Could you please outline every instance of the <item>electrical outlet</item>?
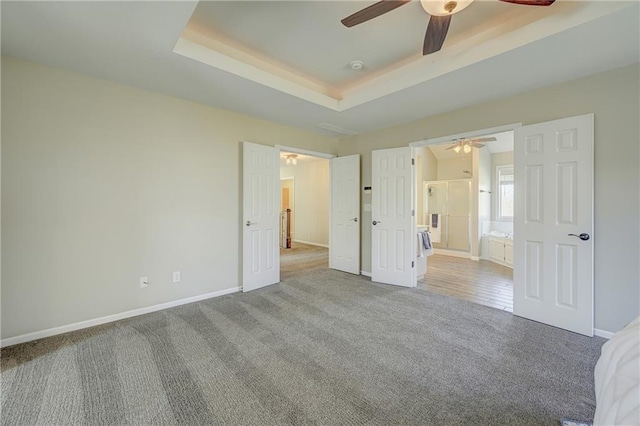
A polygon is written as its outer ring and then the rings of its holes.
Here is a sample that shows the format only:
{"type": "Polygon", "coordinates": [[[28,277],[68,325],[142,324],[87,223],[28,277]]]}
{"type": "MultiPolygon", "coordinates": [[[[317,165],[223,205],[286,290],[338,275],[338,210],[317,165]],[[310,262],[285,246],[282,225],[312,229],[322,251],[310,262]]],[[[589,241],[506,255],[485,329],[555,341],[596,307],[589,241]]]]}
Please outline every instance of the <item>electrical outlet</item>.
{"type": "Polygon", "coordinates": [[[147,276],[142,276],[144,277],[140,277],[139,282],[140,288],[144,288],[148,287],[149,283],[149,280],[147,276]]]}
{"type": "Polygon", "coordinates": [[[173,273],[173,283],[179,283],[181,280],[181,273],[180,271],[176,271],[174,272],[173,273]]]}

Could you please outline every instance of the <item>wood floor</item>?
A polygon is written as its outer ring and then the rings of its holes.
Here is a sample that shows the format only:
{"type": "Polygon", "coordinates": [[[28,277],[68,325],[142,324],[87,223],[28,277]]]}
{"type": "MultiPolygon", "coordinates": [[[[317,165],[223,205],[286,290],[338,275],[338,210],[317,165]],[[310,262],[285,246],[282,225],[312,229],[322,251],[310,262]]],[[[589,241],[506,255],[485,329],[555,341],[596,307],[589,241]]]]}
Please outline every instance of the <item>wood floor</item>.
{"type": "Polygon", "coordinates": [[[485,260],[475,261],[468,259],[442,255],[434,255],[427,258],[427,273],[424,279],[419,281],[417,285],[423,285],[429,290],[441,294],[512,312],[513,308],[513,269],[485,260]]]}
{"type": "MultiPolygon", "coordinates": [[[[428,265],[426,279],[419,280],[418,285],[440,294],[466,300],[506,311],[513,312],[513,290],[512,269],[484,260],[478,261],[442,255],[435,255],[427,257],[428,265]]],[[[296,275],[315,268],[328,268],[328,249],[321,247],[294,242],[291,249],[280,249],[281,271],[281,281],[296,275]]]]}

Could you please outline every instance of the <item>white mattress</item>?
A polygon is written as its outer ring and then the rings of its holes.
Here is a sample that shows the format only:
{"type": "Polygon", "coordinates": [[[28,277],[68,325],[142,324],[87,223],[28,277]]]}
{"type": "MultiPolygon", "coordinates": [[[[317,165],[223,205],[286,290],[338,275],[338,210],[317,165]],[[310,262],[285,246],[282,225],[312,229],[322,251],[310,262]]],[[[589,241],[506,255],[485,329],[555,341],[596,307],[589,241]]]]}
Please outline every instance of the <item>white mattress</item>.
{"type": "Polygon", "coordinates": [[[617,333],[607,342],[603,345],[601,355],[595,367],[595,379],[596,409],[594,419],[594,425],[640,425],[640,316],[622,330],[617,333]]]}

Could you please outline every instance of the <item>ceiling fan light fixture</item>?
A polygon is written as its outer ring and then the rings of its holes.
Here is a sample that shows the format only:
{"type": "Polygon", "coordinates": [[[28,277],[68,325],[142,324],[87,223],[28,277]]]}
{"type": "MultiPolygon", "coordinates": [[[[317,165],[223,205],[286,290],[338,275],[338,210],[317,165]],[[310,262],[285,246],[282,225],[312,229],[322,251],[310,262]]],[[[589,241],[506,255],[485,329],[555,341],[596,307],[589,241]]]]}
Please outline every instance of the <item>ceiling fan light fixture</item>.
{"type": "Polygon", "coordinates": [[[459,153],[460,152],[462,148],[460,144],[456,145],[453,149],[453,150],[455,153],[459,153]]]}
{"type": "Polygon", "coordinates": [[[289,154],[285,156],[287,165],[297,165],[297,159],[298,155],[296,154],[289,154]]]}
{"type": "Polygon", "coordinates": [[[426,12],[433,16],[446,16],[451,15],[460,11],[464,9],[470,5],[473,0],[420,0],[422,6],[426,12]]]}
{"type": "Polygon", "coordinates": [[[463,152],[466,154],[470,153],[472,149],[470,144],[469,143],[465,143],[463,147],[463,152]]]}

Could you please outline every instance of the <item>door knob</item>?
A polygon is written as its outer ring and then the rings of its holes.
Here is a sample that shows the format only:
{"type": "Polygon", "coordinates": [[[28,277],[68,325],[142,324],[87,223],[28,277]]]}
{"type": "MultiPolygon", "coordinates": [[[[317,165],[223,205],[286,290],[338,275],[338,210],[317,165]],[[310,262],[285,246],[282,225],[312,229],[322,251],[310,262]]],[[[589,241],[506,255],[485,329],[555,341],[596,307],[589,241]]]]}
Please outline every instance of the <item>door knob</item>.
{"type": "Polygon", "coordinates": [[[375,221],[375,219],[372,223],[374,226],[378,224],[378,223],[382,223],[379,221],[375,221]]]}
{"type": "Polygon", "coordinates": [[[253,225],[257,225],[257,223],[249,221],[246,221],[246,225],[247,227],[253,225]]]}
{"type": "Polygon", "coordinates": [[[576,234],[568,234],[568,236],[573,236],[579,238],[584,241],[586,241],[590,239],[590,235],[586,233],[582,233],[578,235],[576,234]]]}
{"type": "Polygon", "coordinates": [[[358,222],[358,218],[356,217],[350,220],[353,220],[351,221],[358,222]]]}

